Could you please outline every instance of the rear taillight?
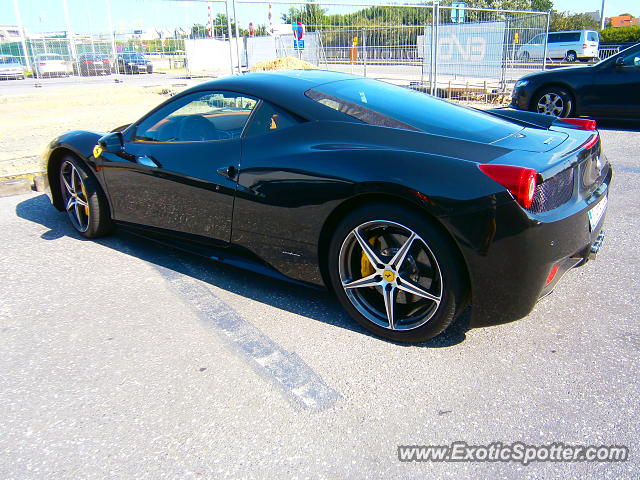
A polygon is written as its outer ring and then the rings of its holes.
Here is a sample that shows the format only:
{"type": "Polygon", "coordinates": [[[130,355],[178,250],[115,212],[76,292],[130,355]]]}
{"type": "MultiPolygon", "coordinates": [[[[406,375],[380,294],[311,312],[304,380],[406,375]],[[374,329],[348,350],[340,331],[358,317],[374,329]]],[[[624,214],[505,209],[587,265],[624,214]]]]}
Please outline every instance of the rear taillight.
{"type": "Polygon", "coordinates": [[[45,66],[46,64],[46,62],[39,62],[40,67],[41,66],[45,66]]]}
{"type": "Polygon", "coordinates": [[[108,64],[111,62],[107,59],[105,59],[104,58],[103,63],[108,64]]]}
{"type": "Polygon", "coordinates": [[[590,137],[582,146],[583,149],[589,149],[593,147],[597,143],[599,139],[599,135],[595,134],[590,137]]]}
{"type": "Polygon", "coordinates": [[[486,164],[480,164],[479,167],[484,173],[495,181],[509,190],[519,204],[524,208],[528,209],[532,206],[537,180],[537,172],[533,169],[508,165],[486,164]]]}
{"type": "Polygon", "coordinates": [[[93,64],[93,61],[87,60],[86,60],[82,62],[84,63],[82,64],[88,64],[86,65],[93,64]]]}
{"type": "Polygon", "coordinates": [[[587,45],[585,42],[582,47],[584,49],[588,48],[587,47],[587,45]]]}
{"type": "Polygon", "coordinates": [[[584,130],[589,130],[593,131],[596,130],[596,121],[591,119],[575,118],[563,118],[558,121],[573,125],[578,127],[584,130]]]}

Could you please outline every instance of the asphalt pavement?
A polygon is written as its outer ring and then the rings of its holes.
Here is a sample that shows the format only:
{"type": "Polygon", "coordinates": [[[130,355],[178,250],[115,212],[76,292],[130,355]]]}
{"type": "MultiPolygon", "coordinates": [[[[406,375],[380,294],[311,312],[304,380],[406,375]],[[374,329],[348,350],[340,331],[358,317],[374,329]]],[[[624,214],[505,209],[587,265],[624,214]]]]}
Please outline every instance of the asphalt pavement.
{"type": "Polygon", "coordinates": [[[606,152],[615,169],[606,222],[607,237],[597,260],[567,274],[552,295],[542,300],[527,318],[499,326],[469,329],[466,314],[446,334],[418,346],[402,346],[372,337],[352,322],[329,294],[286,284],[180,253],[121,232],[96,242],[81,239],[44,195],[36,193],[0,199],[0,280],[0,479],[328,478],[489,479],[639,479],[640,330],[638,233],[640,226],[640,128],[609,124],[602,132],[606,152]],[[436,463],[406,463],[398,461],[397,445],[443,445],[458,440],[474,445],[504,442],[628,445],[631,460],[621,463],[436,463]]]}

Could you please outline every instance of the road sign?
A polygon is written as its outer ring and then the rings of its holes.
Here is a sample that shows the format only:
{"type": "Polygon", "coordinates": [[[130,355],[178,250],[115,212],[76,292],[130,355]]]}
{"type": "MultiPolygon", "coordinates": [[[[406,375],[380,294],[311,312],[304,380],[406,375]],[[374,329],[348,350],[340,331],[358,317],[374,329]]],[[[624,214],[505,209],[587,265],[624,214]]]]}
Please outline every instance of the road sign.
{"type": "Polygon", "coordinates": [[[296,40],[300,40],[303,38],[305,31],[304,25],[300,22],[296,22],[292,22],[292,28],[295,41],[296,40]]]}
{"type": "Polygon", "coordinates": [[[304,50],[305,46],[305,41],[303,40],[298,40],[294,39],[294,50],[299,50],[297,51],[304,50]]]}

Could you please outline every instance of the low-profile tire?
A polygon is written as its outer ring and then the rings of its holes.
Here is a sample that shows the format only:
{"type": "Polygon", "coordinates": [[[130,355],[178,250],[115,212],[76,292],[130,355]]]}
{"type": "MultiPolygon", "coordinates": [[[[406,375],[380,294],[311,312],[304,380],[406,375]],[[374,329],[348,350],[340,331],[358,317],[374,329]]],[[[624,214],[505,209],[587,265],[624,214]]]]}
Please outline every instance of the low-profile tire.
{"type": "Polygon", "coordinates": [[[70,154],[64,156],[60,164],[59,175],[60,186],[63,205],[70,221],[75,230],[86,238],[97,238],[109,234],[114,228],[114,224],[110,217],[108,201],[97,180],[84,164],[76,157],[70,154]]]}
{"type": "Polygon", "coordinates": [[[530,110],[534,112],[541,113],[562,118],[569,117],[573,114],[575,107],[573,96],[564,88],[557,86],[544,89],[539,91],[533,96],[530,110]]]}
{"type": "Polygon", "coordinates": [[[416,211],[391,204],[372,204],[357,209],[346,216],[336,229],[330,243],[327,266],[333,290],[349,315],[364,328],[381,337],[397,342],[414,343],[425,341],[443,332],[463,309],[467,290],[467,277],[450,240],[438,225],[416,211]]]}

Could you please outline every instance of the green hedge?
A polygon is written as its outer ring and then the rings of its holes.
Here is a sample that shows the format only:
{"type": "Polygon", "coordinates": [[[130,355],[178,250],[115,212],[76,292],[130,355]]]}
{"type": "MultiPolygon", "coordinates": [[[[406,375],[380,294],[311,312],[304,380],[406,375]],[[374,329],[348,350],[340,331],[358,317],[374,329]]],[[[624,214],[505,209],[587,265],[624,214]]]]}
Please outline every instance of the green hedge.
{"type": "Polygon", "coordinates": [[[600,43],[611,43],[613,44],[622,43],[640,42],[640,26],[634,25],[635,26],[630,26],[615,28],[610,27],[603,29],[600,33],[600,43]]]}

